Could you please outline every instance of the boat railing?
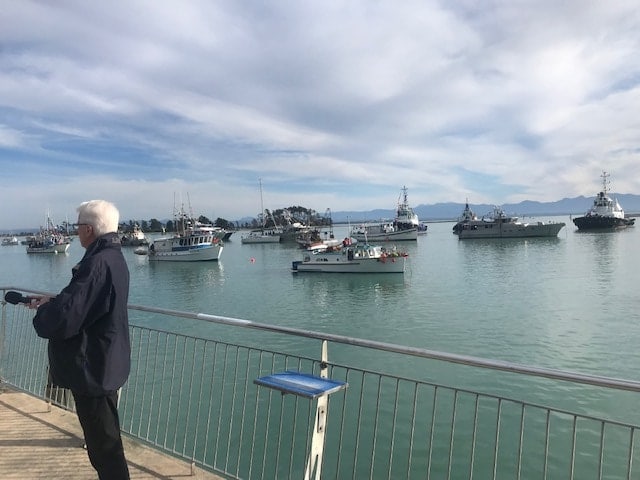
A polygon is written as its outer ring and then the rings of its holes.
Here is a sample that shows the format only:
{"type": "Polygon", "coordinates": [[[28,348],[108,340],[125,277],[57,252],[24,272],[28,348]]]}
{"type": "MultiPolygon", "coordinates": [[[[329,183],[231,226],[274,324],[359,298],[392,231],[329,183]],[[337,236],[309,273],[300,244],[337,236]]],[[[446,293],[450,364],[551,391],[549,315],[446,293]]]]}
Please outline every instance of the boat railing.
{"type": "MultiPolygon", "coordinates": [[[[305,468],[315,430],[322,428],[324,434],[322,478],[413,479],[505,478],[620,479],[640,478],[639,400],[640,382],[551,369],[302,329],[255,322],[250,320],[129,304],[132,368],[127,384],[122,388],[119,406],[123,433],[148,445],[230,478],[310,478],[305,468]],[[320,376],[324,375],[349,387],[328,397],[325,422],[319,425],[315,401],[256,385],[256,379],[287,370],[320,376]]],[[[0,378],[2,383],[73,410],[72,397],[48,381],[46,340],[37,337],[30,322],[34,311],[2,301],[2,322],[0,326],[0,378]]],[[[2,299],[8,289],[28,294],[48,293],[21,288],[2,287],[2,299]]]]}

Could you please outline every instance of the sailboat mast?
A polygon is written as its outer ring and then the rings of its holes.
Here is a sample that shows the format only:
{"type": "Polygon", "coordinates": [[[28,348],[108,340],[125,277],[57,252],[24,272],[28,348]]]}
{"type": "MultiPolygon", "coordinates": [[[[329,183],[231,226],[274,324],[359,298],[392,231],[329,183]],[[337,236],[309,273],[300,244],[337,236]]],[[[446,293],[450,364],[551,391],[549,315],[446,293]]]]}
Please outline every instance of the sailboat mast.
{"type": "Polygon", "coordinates": [[[262,181],[260,177],[259,179],[260,196],[261,202],[261,206],[262,226],[263,230],[266,224],[265,219],[265,213],[263,204],[263,200],[262,181]]]}

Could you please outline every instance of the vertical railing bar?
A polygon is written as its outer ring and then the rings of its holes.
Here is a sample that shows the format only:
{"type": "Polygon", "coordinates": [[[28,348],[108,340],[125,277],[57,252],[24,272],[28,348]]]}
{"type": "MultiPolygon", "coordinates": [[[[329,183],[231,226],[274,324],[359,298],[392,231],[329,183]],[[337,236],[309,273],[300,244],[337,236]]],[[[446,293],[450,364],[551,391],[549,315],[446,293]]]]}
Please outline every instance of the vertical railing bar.
{"type": "MultiPolygon", "coordinates": [[[[229,466],[229,456],[231,448],[231,442],[233,435],[233,430],[235,410],[236,399],[237,393],[237,382],[234,381],[232,386],[231,403],[231,410],[229,416],[229,433],[227,445],[227,449],[225,461],[225,465],[229,466]]],[[[234,368],[235,374],[236,379],[238,375],[239,365],[239,353],[240,347],[236,346],[235,351],[235,366],[234,368]]],[[[225,467],[225,471],[228,469],[225,467]]]]}
{"type": "MultiPolygon", "coordinates": [[[[349,397],[349,389],[346,389],[343,398],[340,427],[339,431],[339,435],[338,445],[342,445],[344,439],[345,427],[345,420],[346,408],[349,397]]],[[[342,449],[338,447],[336,458],[336,475],[338,475],[340,471],[340,467],[342,458],[342,449]]],[[[345,375],[345,381],[349,384],[349,375],[351,372],[351,368],[346,368],[345,375]]]]}
{"type": "MultiPolygon", "coordinates": [[[[220,415],[224,410],[224,404],[225,406],[224,398],[226,378],[228,353],[229,345],[224,343],[223,353],[222,372],[220,392],[220,415]]],[[[219,445],[220,435],[220,431],[222,423],[219,418],[217,428],[214,451],[214,465],[217,465],[218,461],[219,445]]]]}
{"type": "MultiPolygon", "coordinates": [[[[283,433],[283,421],[285,406],[285,399],[286,395],[284,393],[280,395],[280,403],[281,405],[278,418],[278,432],[276,440],[277,444],[280,446],[283,433]]],[[[274,478],[278,478],[277,472],[278,472],[280,457],[280,447],[276,451],[276,456],[274,470],[274,478]]]]}
{"type": "Polygon", "coordinates": [[[363,401],[365,381],[366,377],[366,372],[362,372],[361,380],[359,401],[356,428],[356,442],[354,451],[355,453],[354,465],[352,474],[353,474],[352,478],[355,480],[357,471],[358,455],[360,443],[360,427],[362,420],[363,422],[362,415],[363,401]]]}
{"type": "MultiPolygon", "coordinates": [[[[157,418],[159,420],[162,413],[162,405],[164,396],[163,395],[165,384],[166,367],[169,354],[169,334],[164,331],[164,352],[162,356],[162,364],[161,377],[159,397],[160,398],[157,418]]],[[[154,442],[159,445],[160,428],[157,428],[154,442]]],[[[166,424],[164,425],[165,431],[165,435],[168,428],[166,424]]]]}
{"type": "Polygon", "coordinates": [[[414,445],[415,434],[416,424],[417,404],[418,394],[418,382],[414,382],[413,403],[411,415],[411,425],[410,432],[409,445],[409,449],[407,457],[407,477],[411,479],[411,472],[412,460],[414,445]]]}
{"type": "MultiPolygon", "coordinates": [[[[127,402],[120,402],[121,407],[120,414],[121,420],[123,425],[120,427],[124,430],[125,428],[124,426],[125,420],[128,414],[128,403],[129,405],[128,396],[129,398],[128,391],[129,383],[128,379],[127,382],[123,388],[122,395],[127,397],[127,402]]],[[[130,327],[130,339],[134,338],[135,334],[135,327],[130,327]]],[[[133,357],[133,351],[132,354],[133,357]]],[[[133,419],[133,414],[132,417],[133,419]]]]}
{"type": "Polygon", "coordinates": [[[479,394],[475,393],[474,396],[475,398],[474,405],[473,428],[471,442],[471,455],[469,467],[469,480],[473,480],[473,468],[475,464],[476,441],[478,428],[479,399],[479,394]]]}
{"type": "Polygon", "coordinates": [[[237,456],[238,459],[235,474],[238,478],[240,469],[241,461],[242,446],[244,437],[245,423],[244,421],[246,412],[247,402],[247,395],[249,391],[249,382],[248,382],[250,374],[250,360],[252,349],[247,347],[246,351],[245,374],[244,391],[244,395],[241,414],[240,419],[240,431],[238,443],[237,456]]]}
{"type": "MultiPolygon", "coordinates": [[[[255,459],[255,444],[257,436],[257,426],[259,407],[259,395],[260,389],[255,389],[255,400],[253,429],[249,466],[248,478],[252,478],[253,462],[254,457],[255,459]]],[[[260,349],[259,354],[258,370],[257,374],[259,378],[262,374],[262,369],[264,356],[265,352],[260,349]]]]}
{"type": "Polygon", "coordinates": [[[495,479],[497,475],[498,456],[500,437],[500,430],[502,415],[502,398],[498,398],[498,403],[496,423],[496,431],[494,441],[493,469],[493,474],[492,478],[495,479]]]}
{"type": "Polygon", "coordinates": [[[525,404],[521,402],[520,425],[520,429],[518,449],[517,466],[516,464],[517,470],[517,480],[520,480],[521,476],[522,458],[523,453],[524,437],[525,410],[525,404]]]}
{"type": "MultiPolygon", "coordinates": [[[[36,391],[35,368],[36,370],[35,354],[36,342],[28,342],[25,351],[25,358],[26,356],[25,365],[27,366],[24,378],[24,385],[28,391],[36,391]]],[[[27,328],[28,323],[24,320],[23,324],[24,328],[24,338],[26,343],[30,336],[29,333],[32,333],[31,328],[27,328]]]]}
{"type": "MultiPolygon", "coordinates": [[[[20,322],[19,338],[23,338],[25,342],[27,341],[26,328],[26,322],[20,322]]],[[[20,358],[20,365],[27,365],[27,359],[29,356],[29,350],[29,348],[22,349],[22,354],[20,358]]],[[[23,372],[20,376],[20,386],[28,390],[27,375],[23,372]]]]}
{"type": "Polygon", "coordinates": [[[149,441],[150,434],[151,430],[151,423],[152,413],[156,410],[154,407],[155,389],[157,382],[153,381],[156,377],[157,360],[158,350],[158,332],[149,331],[148,340],[149,345],[151,345],[152,339],[155,338],[155,344],[153,350],[155,354],[154,359],[152,363],[151,374],[151,385],[149,395],[149,400],[150,412],[148,416],[147,429],[145,436],[144,435],[145,440],[149,441]]]}
{"type": "Polygon", "coordinates": [[[544,455],[543,478],[546,479],[548,474],[549,450],[550,423],[550,410],[545,408],[546,412],[546,426],[545,430],[544,455]]]}
{"type": "MultiPolygon", "coordinates": [[[[193,390],[196,365],[197,352],[200,339],[193,339],[193,345],[191,359],[192,363],[191,364],[189,379],[188,384],[188,390],[189,394],[187,398],[189,399],[193,398],[193,390]]],[[[189,424],[189,419],[191,415],[191,408],[192,402],[188,400],[187,405],[187,409],[185,417],[185,430],[182,451],[183,456],[187,456],[187,443],[188,433],[186,429],[189,424]]]]}
{"type": "MultiPolygon", "coordinates": [[[[268,413],[266,417],[265,434],[264,443],[263,456],[261,470],[261,477],[259,478],[264,478],[264,474],[266,465],[266,459],[268,448],[268,435],[270,423],[270,416],[268,413]]],[[[273,390],[270,389],[268,396],[268,405],[267,412],[270,412],[272,403],[273,390]]],[[[275,371],[275,355],[271,355],[271,372],[275,371]]]]}
{"type": "Polygon", "coordinates": [[[170,384],[169,397],[169,401],[167,409],[167,417],[164,442],[164,448],[167,449],[167,444],[169,433],[169,427],[170,423],[169,420],[171,416],[171,408],[173,401],[173,393],[175,382],[174,383],[177,362],[178,348],[178,337],[172,334],[171,338],[173,338],[173,360],[171,370],[170,384]]]}
{"type": "Polygon", "coordinates": [[[394,403],[393,414],[391,429],[391,437],[389,451],[389,459],[388,478],[391,479],[392,468],[393,462],[393,457],[395,441],[396,427],[398,406],[399,392],[399,385],[400,379],[396,377],[396,383],[394,403]]]}
{"type": "MultiPolygon", "coordinates": [[[[206,456],[209,449],[209,441],[211,425],[211,416],[213,408],[213,395],[215,383],[215,377],[217,365],[216,362],[218,348],[219,344],[218,342],[214,342],[212,357],[212,364],[210,385],[208,398],[209,400],[209,406],[207,416],[205,438],[204,450],[203,457],[203,464],[207,465],[206,464],[206,456]]],[[[214,468],[215,464],[213,458],[211,462],[211,467],[214,468]]]]}
{"type": "Polygon", "coordinates": [[[600,425],[600,432],[599,447],[598,470],[598,480],[602,480],[603,476],[604,449],[605,422],[601,420],[600,425]]]}
{"type": "MultiPolygon", "coordinates": [[[[291,431],[291,438],[292,444],[291,448],[292,456],[293,459],[293,452],[295,452],[296,441],[296,437],[295,433],[297,428],[297,421],[299,410],[299,397],[295,395],[294,402],[293,423],[291,431]]],[[[293,478],[293,469],[294,463],[290,460],[289,465],[288,478],[293,478]]],[[[302,368],[302,359],[298,358],[297,361],[297,368],[300,372],[302,368]]],[[[288,358],[285,362],[288,363],[288,358]]],[[[307,438],[305,435],[305,442],[307,438]]]]}
{"type": "Polygon", "coordinates": [[[369,478],[374,478],[374,471],[376,456],[376,452],[378,429],[379,425],[380,405],[380,401],[382,385],[382,376],[377,374],[377,391],[375,407],[375,413],[373,429],[372,450],[370,466],[370,474],[369,478]]]}
{"type": "Polygon", "coordinates": [[[457,415],[457,403],[458,399],[459,391],[458,389],[454,389],[454,396],[452,410],[450,430],[449,449],[449,453],[447,462],[447,478],[451,478],[451,471],[453,463],[454,437],[455,439],[455,423],[457,415]]]}
{"type": "Polygon", "coordinates": [[[429,429],[429,451],[427,463],[427,479],[431,479],[431,470],[433,450],[434,446],[433,444],[435,427],[435,423],[437,408],[437,400],[438,386],[436,385],[433,391],[433,395],[432,414],[431,423],[429,429]]]}
{"type": "Polygon", "coordinates": [[[198,445],[198,435],[200,431],[200,417],[203,403],[204,379],[206,371],[207,361],[207,347],[209,342],[207,340],[203,340],[202,355],[202,363],[201,361],[202,368],[200,372],[199,387],[197,407],[193,437],[193,447],[191,459],[192,465],[196,460],[196,453],[198,445]]]}
{"type": "Polygon", "coordinates": [[[570,462],[569,479],[574,479],[575,461],[575,456],[576,452],[575,450],[576,446],[577,426],[577,418],[574,414],[572,425],[572,440],[571,451],[570,462]]]}
{"type": "MultiPolygon", "coordinates": [[[[0,317],[0,384],[4,381],[5,375],[5,364],[4,360],[5,356],[5,347],[7,335],[7,303],[3,301],[0,301],[1,312],[0,317]]],[[[6,291],[2,290],[2,297],[3,299],[6,291]]]]}
{"type": "Polygon", "coordinates": [[[634,447],[635,430],[632,426],[630,429],[629,448],[628,452],[627,473],[627,480],[631,480],[632,476],[633,453],[634,447]]]}
{"type": "MultiPolygon", "coordinates": [[[[140,356],[141,348],[141,338],[143,333],[142,329],[137,329],[135,337],[135,343],[137,344],[137,348],[135,348],[136,356],[136,365],[134,379],[132,401],[131,399],[132,411],[132,422],[131,429],[132,433],[136,431],[136,426],[139,436],[139,424],[135,426],[134,420],[136,417],[136,409],[138,394],[138,389],[139,383],[138,379],[140,374],[141,362],[140,356]]],[[[141,421],[141,417],[138,422],[141,421]]]]}
{"type": "Polygon", "coordinates": [[[182,453],[177,451],[178,433],[178,427],[181,409],[182,405],[185,371],[187,352],[187,343],[189,339],[188,337],[180,337],[183,341],[180,375],[179,387],[179,391],[176,409],[176,426],[174,430],[174,435],[172,447],[172,451],[175,453],[182,453]]]}
{"type": "MultiPolygon", "coordinates": [[[[146,334],[147,339],[146,344],[146,352],[144,356],[145,368],[144,367],[143,378],[141,383],[142,391],[142,395],[141,399],[140,404],[141,417],[144,417],[145,399],[146,395],[147,377],[147,373],[149,370],[150,342],[149,339],[150,331],[147,331],[146,334]]],[[[151,420],[151,405],[149,410],[149,415],[147,415],[147,425],[149,425],[151,420]]],[[[138,436],[141,436],[142,418],[139,423],[139,427],[138,436]]]]}

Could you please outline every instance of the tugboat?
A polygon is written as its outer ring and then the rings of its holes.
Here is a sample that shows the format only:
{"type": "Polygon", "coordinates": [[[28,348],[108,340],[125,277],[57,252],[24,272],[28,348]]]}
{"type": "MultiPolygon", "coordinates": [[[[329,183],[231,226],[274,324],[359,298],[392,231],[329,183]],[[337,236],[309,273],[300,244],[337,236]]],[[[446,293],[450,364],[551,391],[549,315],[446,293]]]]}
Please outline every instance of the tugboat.
{"type": "MultiPolygon", "coordinates": [[[[402,187],[401,201],[399,198],[396,213],[395,220],[377,223],[364,224],[352,227],[349,236],[360,242],[375,242],[406,241],[417,240],[420,228],[420,222],[418,216],[410,206],[407,197],[407,186],[402,187]]],[[[426,224],[423,229],[426,233],[426,224]]]]}
{"type": "Polygon", "coordinates": [[[626,218],[622,208],[616,199],[612,199],[608,194],[608,187],[609,183],[608,178],[610,175],[604,171],[601,176],[603,180],[603,186],[602,191],[598,193],[593,202],[593,206],[584,216],[573,219],[573,222],[579,230],[611,230],[624,228],[635,225],[635,218],[626,218]]]}

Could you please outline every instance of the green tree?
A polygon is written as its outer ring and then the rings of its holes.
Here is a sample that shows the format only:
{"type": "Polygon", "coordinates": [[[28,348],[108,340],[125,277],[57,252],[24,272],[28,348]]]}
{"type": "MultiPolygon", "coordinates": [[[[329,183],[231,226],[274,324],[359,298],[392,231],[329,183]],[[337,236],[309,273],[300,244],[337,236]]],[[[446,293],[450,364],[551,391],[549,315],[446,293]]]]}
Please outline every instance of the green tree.
{"type": "Polygon", "coordinates": [[[162,231],[162,223],[158,220],[154,218],[151,218],[149,222],[149,231],[158,232],[162,231]]]}

